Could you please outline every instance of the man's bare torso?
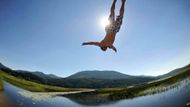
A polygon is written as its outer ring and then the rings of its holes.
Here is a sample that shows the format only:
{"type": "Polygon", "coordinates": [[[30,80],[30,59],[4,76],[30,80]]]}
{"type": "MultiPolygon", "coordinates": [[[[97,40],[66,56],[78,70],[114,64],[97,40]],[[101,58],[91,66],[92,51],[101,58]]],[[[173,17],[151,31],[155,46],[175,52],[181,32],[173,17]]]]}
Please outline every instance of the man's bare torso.
{"type": "Polygon", "coordinates": [[[100,45],[103,46],[111,47],[113,44],[115,40],[116,33],[113,32],[113,33],[106,34],[105,38],[100,42],[100,45]]]}

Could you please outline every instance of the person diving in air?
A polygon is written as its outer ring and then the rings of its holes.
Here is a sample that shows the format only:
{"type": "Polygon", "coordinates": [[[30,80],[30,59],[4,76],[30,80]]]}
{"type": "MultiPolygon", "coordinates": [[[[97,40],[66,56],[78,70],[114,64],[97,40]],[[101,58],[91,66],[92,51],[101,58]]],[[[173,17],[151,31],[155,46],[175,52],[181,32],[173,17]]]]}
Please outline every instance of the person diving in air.
{"type": "Polygon", "coordinates": [[[113,49],[116,53],[117,51],[117,49],[115,48],[113,44],[115,40],[115,35],[116,37],[117,31],[118,33],[122,24],[122,20],[124,15],[124,8],[126,0],[121,0],[122,2],[121,8],[120,9],[120,13],[116,18],[115,20],[115,5],[117,0],[114,0],[111,7],[111,13],[108,19],[110,23],[105,27],[106,35],[104,39],[100,42],[85,42],[81,44],[84,45],[93,45],[98,46],[100,47],[102,51],[106,51],[107,49],[108,48],[113,49]]]}

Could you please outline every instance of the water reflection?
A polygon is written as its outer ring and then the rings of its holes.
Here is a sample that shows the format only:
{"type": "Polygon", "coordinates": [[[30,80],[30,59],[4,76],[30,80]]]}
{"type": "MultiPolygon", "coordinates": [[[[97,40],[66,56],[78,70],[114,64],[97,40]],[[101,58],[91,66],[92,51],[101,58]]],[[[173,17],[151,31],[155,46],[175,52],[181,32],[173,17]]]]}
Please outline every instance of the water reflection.
{"type": "MultiPolygon", "coordinates": [[[[115,100],[111,100],[107,97],[103,96],[97,96],[94,94],[81,94],[73,95],[61,96],[47,97],[42,100],[38,101],[26,97],[19,94],[19,92],[23,92],[26,90],[21,89],[10,84],[5,82],[4,89],[5,89],[4,93],[11,102],[13,103],[14,107],[85,107],[83,106],[89,107],[87,106],[94,107],[187,107],[186,105],[190,100],[190,79],[182,81],[180,84],[177,84],[173,85],[169,88],[161,88],[165,90],[158,91],[156,91],[160,93],[154,93],[151,95],[144,96],[131,99],[115,100]]],[[[150,91],[146,90],[145,92],[152,92],[150,91]]]]}

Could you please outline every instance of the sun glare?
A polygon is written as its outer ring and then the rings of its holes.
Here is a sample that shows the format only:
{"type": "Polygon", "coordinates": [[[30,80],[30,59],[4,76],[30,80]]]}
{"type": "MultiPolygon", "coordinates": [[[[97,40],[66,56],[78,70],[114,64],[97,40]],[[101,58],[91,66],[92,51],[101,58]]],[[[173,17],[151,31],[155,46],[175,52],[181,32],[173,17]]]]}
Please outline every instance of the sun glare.
{"type": "Polygon", "coordinates": [[[110,23],[107,17],[102,17],[100,21],[100,24],[102,28],[104,28],[108,25],[110,24],[110,23]]]}

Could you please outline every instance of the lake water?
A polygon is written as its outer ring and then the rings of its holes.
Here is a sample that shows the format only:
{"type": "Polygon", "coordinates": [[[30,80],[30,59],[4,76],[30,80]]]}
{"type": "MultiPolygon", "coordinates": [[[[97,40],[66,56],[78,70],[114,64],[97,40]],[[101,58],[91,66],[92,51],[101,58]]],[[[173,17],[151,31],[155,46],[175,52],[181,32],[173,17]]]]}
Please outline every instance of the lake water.
{"type": "Polygon", "coordinates": [[[104,102],[98,101],[100,100],[93,99],[93,102],[89,97],[88,99],[84,99],[70,98],[61,96],[47,97],[39,100],[35,100],[31,98],[23,96],[20,94],[18,93],[23,92],[25,92],[26,91],[22,89],[12,85],[6,82],[4,82],[4,89],[5,89],[3,94],[5,95],[7,99],[11,102],[12,106],[13,107],[189,107],[186,105],[189,101],[190,103],[190,82],[188,81],[186,81],[174,88],[164,92],[158,93],[157,94],[144,96],[131,99],[125,99],[117,101],[107,101],[107,100],[104,102]]]}

